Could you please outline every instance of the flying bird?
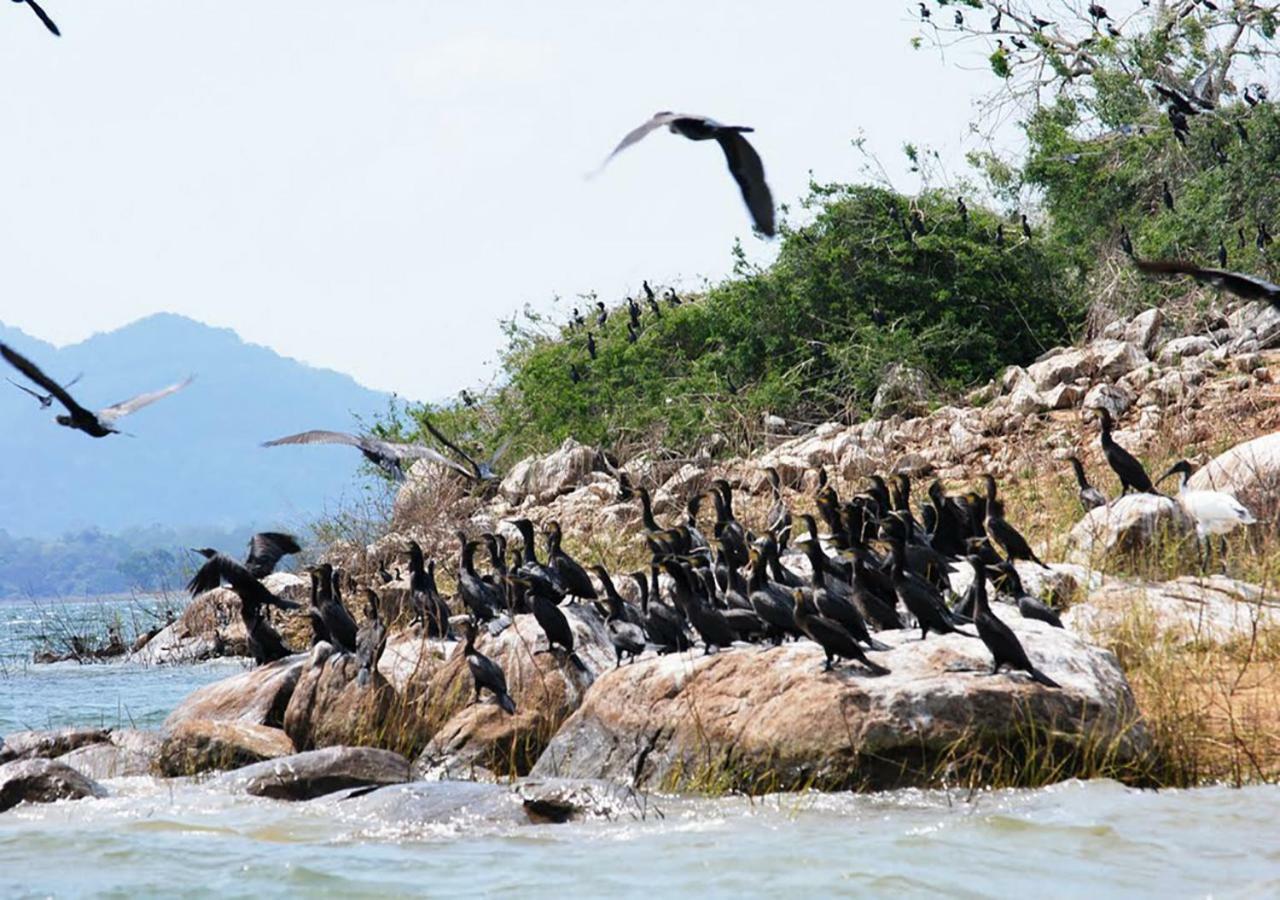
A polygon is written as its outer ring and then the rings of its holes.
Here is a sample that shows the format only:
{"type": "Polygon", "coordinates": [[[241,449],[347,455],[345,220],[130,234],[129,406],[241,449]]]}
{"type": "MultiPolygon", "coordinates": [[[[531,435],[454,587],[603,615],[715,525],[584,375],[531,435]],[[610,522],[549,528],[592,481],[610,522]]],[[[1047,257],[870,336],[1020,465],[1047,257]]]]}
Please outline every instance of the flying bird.
{"type": "Polygon", "coordinates": [[[665,126],[672,132],[694,141],[715,140],[724,152],[729,169],[740,189],[756,228],[763,234],[770,237],[775,235],[774,207],[771,192],[766,182],[763,165],[757,152],[742,135],[754,131],[753,127],[724,125],[707,117],[666,111],[661,111],[626,135],[610,154],[602,165],[601,170],[620,152],[638,142],[658,128],[665,126]]]}
{"type": "Polygon", "coordinates": [[[465,468],[432,448],[424,445],[387,442],[372,437],[325,430],[312,430],[265,442],[262,447],[311,444],[337,444],[357,447],[368,461],[374,464],[395,481],[402,481],[406,478],[403,465],[405,459],[427,459],[444,465],[468,477],[472,475],[465,468]]]}
{"type": "Polygon", "coordinates": [[[1280,286],[1255,276],[1222,269],[1201,267],[1189,262],[1178,260],[1146,260],[1134,259],[1135,264],[1140,271],[1154,275],[1186,275],[1203,284],[1209,284],[1248,300],[1263,300],[1280,309],[1280,286]]]}
{"type": "Polygon", "coordinates": [[[56,36],[61,36],[60,30],[50,17],[38,3],[33,0],[13,0],[17,3],[25,3],[35,14],[50,32],[56,36]]]}
{"type": "Polygon", "coordinates": [[[461,458],[469,469],[464,469],[452,461],[446,459],[445,462],[469,480],[481,483],[495,482],[500,480],[495,467],[511,446],[512,438],[508,437],[495,451],[489,459],[478,462],[449,439],[428,419],[424,417],[423,421],[430,434],[443,445],[461,458]]]}
{"type": "Polygon", "coordinates": [[[186,387],[193,379],[192,375],[183,381],[153,392],[145,393],[94,412],[79,405],[63,387],[43,373],[36,365],[6,345],[0,344],[0,355],[32,381],[42,388],[66,408],[68,414],[55,416],[55,421],[60,425],[84,432],[92,437],[99,438],[120,432],[115,426],[118,420],[186,387]]]}
{"type": "MultiPolygon", "coordinates": [[[[39,403],[42,409],[48,408],[52,405],[54,398],[52,394],[42,394],[12,380],[5,378],[13,386],[35,398],[39,403]]],[[[83,375],[79,374],[74,378],[63,386],[64,390],[69,388],[77,383],[83,375]]]]}

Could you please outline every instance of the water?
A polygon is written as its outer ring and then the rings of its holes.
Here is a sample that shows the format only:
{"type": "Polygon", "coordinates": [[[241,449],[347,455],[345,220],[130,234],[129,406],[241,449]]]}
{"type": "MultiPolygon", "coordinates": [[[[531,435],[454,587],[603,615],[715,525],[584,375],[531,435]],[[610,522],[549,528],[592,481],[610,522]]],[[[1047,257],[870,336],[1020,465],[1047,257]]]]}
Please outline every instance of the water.
{"type": "MultiPolygon", "coordinates": [[[[652,798],[646,815],[564,825],[516,826],[468,816],[437,824],[375,816],[355,801],[292,804],[234,795],[211,784],[138,779],[108,781],[108,799],[19,808],[0,815],[0,896],[279,896],[305,894],[356,896],[582,896],[761,895],[1018,896],[1033,888],[1038,898],[1087,896],[1272,897],[1280,895],[1280,787],[1143,792],[1109,782],[1067,783],[1043,790],[961,793],[904,791],[881,795],[785,795],[753,800],[652,798]]],[[[155,724],[187,690],[239,668],[237,662],[161,669],[120,665],[19,667],[14,622],[25,614],[0,603],[0,636],[6,674],[0,677],[0,728],[50,721],[116,724],[125,708],[133,722],[155,724]]]]}

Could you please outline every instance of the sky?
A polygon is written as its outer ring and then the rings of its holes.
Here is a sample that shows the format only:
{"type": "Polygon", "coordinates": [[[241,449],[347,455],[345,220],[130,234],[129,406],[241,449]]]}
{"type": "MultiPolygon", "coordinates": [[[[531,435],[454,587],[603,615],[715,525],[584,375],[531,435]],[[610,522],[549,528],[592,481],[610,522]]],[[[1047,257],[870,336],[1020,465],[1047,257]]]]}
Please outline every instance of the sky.
{"type": "Polygon", "coordinates": [[[937,148],[953,175],[962,175],[974,98],[992,86],[989,76],[908,46],[918,24],[903,3],[726,0],[570,3],[289,0],[247,4],[192,0],[44,0],[65,35],[57,40],[20,4],[0,7],[0,320],[60,346],[163,310],[237,330],[243,338],[412,399],[440,399],[496,378],[501,319],[526,305],[564,317],[579,295],[593,290],[611,304],[649,281],[693,288],[728,274],[739,237],[753,260],[768,262],[775,248],[751,234],[745,210],[717,148],[659,132],[618,158],[601,176],[585,179],[623,134],[659,109],[678,109],[751,126],[777,202],[796,204],[810,180],[858,180],[866,160],[850,144],[862,135],[898,190],[917,189],[900,148],[908,141],[937,148]]]}

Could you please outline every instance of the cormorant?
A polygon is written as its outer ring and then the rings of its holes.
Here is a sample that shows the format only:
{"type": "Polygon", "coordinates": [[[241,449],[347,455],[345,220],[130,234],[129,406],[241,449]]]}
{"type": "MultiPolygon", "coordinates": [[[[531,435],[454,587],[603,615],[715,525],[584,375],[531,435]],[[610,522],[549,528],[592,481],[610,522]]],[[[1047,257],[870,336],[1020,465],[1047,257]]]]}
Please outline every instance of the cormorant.
{"type": "Polygon", "coordinates": [[[475,693],[475,702],[479,702],[481,688],[488,689],[494,696],[500,708],[508,714],[516,714],[516,705],[508,690],[505,674],[499,665],[478,651],[475,646],[476,630],[474,622],[468,620],[464,627],[465,644],[463,650],[468,667],[473,678],[475,693]]]}
{"type": "Polygon", "coordinates": [[[357,676],[357,683],[362,686],[367,685],[385,648],[387,637],[386,624],[380,619],[379,598],[373,590],[365,587],[367,621],[358,630],[356,640],[356,655],[359,665],[359,672],[357,676]]]}
{"type": "Polygon", "coordinates": [[[930,11],[924,2],[918,2],[921,20],[927,20],[931,18],[931,13],[930,11]]]}
{"type": "Polygon", "coordinates": [[[1121,247],[1124,253],[1130,257],[1134,257],[1134,249],[1127,227],[1122,225],[1121,229],[1120,240],[1121,247]]]}
{"type": "Polygon", "coordinates": [[[974,622],[980,638],[993,656],[992,674],[997,674],[1004,665],[1027,672],[1033,680],[1047,687],[1056,688],[1061,687],[1033,666],[1014,633],[991,611],[986,594],[984,569],[980,558],[970,556],[969,561],[975,570],[974,613],[974,622]]]}
{"type": "Polygon", "coordinates": [[[1027,217],[1025,213],[1021,213],[1020,216],[1022,233],[1023,233],[1025,239],[1030,240],[1033,236],[1032,230],[1029,224],[1027,217]]]}
{"type": "Polygon", "coordinates": [[[79,405],[63,387],[43,373],[35,364],[5,344],[0,343],[0,354],[12,365],[66,408],[68,414],[55,416],[55,422],[62,426],[82,431],[92,437],[100,438],[121,432],[114,426],[120,419],[156,402],[188,386],[195,377],[190,376],[183,381],[153,392],[142,394],[94,412],[79,405]]]}
{"type": "Polygon", "coordinates": [[[1039,620],[1058,628],[1063,628],[1064,626],[1058,613],[1042,601],[1028,594],[1024,587],[1015,567],[1011,561],[1003,560],[994,567],[996,574],[992,580],[1000,590],[1013,598],[1021,615],[1026,618],[1039,620]]]}
{"type": "Polygon", "coordinates": [[[656,295],[652,288],[646,280],[642,280],[642,285],[647,301],[653,304],[656,300],[656,295]]]}
{"type": "Polygon", "coordinates": [[[677,307],[682,305],[682,301],[673,288],[669,288],[664,296],[672,307],[677,307]]]}
{"type": "Polygon", "coordinates": [[[1228,263],[1228,256],[1227,249],[1223,241],[1220,239],[1218,244],[1217,253],[1217,259],[1220,268],[1225,268],[1228,263]]]}
{"type": "MultiPolygon", "coordinates": [[[[28,394],[36,399],[42,409],[46,409],[50,407],[55,399],[52,394],[42,394],[14,381],[11,379],[5,378],[9,383],[20,390],[28,394]]],[[[68,389],[77,383],[82,377],[82,372],[68,382],[63,386],[64,390],[68,389]]]]}
{"type": "Polygon", "coordinates": [[[940,634],[957,633],[970,637],[976,636],[956,627],[952,622],[949,612],[935,588],[925,580],[907,572],[905,568],[905,548],[902,536],[893,532],[889,537],[892,550],[892,578],[896,596],[915,618],[921,631],[921,640],[925,640],[930,630],[940,634]]]}
{"type": "Polygon", "coordinates": [[[1002,24],[1002,18],[1003,14],[1002,10],[997,7],[994,15],[991,20],[991,29],[992,33],[1000,31],[1002,24]]]}
{"type": "Polygon", "coordinates": [[[60,36],[60,31],[58,27],[50,17],[35,0],[14,0],[14,2],[21,3],[25,3],[35,14],[50,32],[55,36],[60,36]]]}
{"type": "Polygon", "coordinates": [[[627,473],[620,470],[617,474],[618,490],[615,498],[615,502],[620,503],[630,502],[634,497],[634,493],[627,473]]]}
{"type": "Polygon", "coordinates": [[[570,363],[569,367],[571,384],[578,385],[582,380],[582,376],[574,363],[570,363]]]}
{"type": "Polygon", "coordinates": [[[691,648],[692,644],[685,630],[683,620],[679,612],[665,605],[656,591],[651,592],[648,580],[642,571],[628,575],[637,584],[640,594],[644,630],[648,638],[656,647],[659,653],[681,652],[691,648]]]}
{"type": "Polygon", "coordinates": [[[878,650],[889,649],[871,637],[863,617],[852,601],[851,590],[848,585],[834,578],[828,567],[829,562],[817,541],[810,539],[796,543],[807,553],[813,567],[812,590],[813,604],[819,614],[842,627],[856,640],[878,650]]]}
{"type": "Polygon", "coordinates": [[[1005,237],[1003,224],[1001,223],[997,225],[995,244],[996,243],[997,248],[1003,248],[1005,244],[1005,237]]]}
{"type": "Polygon", "coordinates": [[[608,311],[603,301],[596,301],[597,310],[596,317],[597,325],[602,327],[606,324],[608,317],[608,311]]]}
{"type": "Polygon", "coordinates": [[[527,596],[531,598],[533,614],[548,641],[548,653],[558,646],[565,651],[570,662],[582,672],[588,672],[586,665],[574,652],[575,642],[573,632],[567,618],[558,606],[559,599],[548,590],[550,586],[547,581],[523,573],[507,577],[525,588],[527,596]]]}
{"type": "Polygon", "coordinates": [[[1088,14],[1096,21],[1110,18],[1105,8],[1096,3],[1090,3],[1088,7],[1088,14]]]}
{"type": "Polygon", "coordinates": [[[606,621],[606,628],[615,651],[616,659],[615,667],[619,667],[624,655],[630,656],[632,663],[646,648],[644,633],[641,627],[628,620],[624,610],[623,600],[615,591],[611,591],[607,597],[609,612],[606,621]]]}
{"type": "Polygon", "coordinates": [[[1261,300],[1280,308],[1280,286],[1259,277],[1220,269],[1200,267],[1192,263],[1178,260],[1135,260],[1135,265],[1143,272],[1155,275],[1188,275],[1200,283],[1209,284],[1248,300],[1261,300]]]}
{"type": "Polygon", "coordinates": [[[424,625],[427,636],[443,638],[452,638],[450,619],[451,612],[446,601],[439,594],[434,577],[434,559],[430,571],[426,568],[423,551],[416,541],[411,540],[408,547],[409,559],[411,601],[415,609],[415,614],[424,625]]]}
{"type": "Polygon", "coordinates": [[[740,568],[746,565],[748,560],[748,552],[746,532],[742,525],[735,518],[732,503],[732,489],[727,480],[718,477],[712,483],[710,494],[716,508],[716,521],[714,532],[717,538],[722,539],[731,564],[736,567],[740,568]]]}
{"type": "Polygon", "coordinates": [[[986,516],[984,524],[987,535],[1004,550],[1006,556],[1012,560],[1020,559],[1033,562],[1045,569],[1050,568],[1038,558],[1025,539],[1003,516],[1002,504],[996,498],[996,481],[989,473],[984,478],[986,489],[986,516]]]}
{"type": "Polygon", "coordinates": [[[1045,28],[1055,24],[1054,22],[1046,20],[1034,15],[1030,17],[1032,22],[1038,30],[1042,30],[1045,28]]]}
{"type": "Polygon", "coordinates": [[[1101,491],[1089,484],[1087,480],[1082,463],[1078,457],[1073,455],[1066,458],[1073,469],[1079,488],[1078,497],[1085,512],[1107,504],[1107,500],[1101,491]]]}
{"type": "Polygon", "coordinates": [[[1175,202],[1167,179],[1162,182],[1162,197],[1164,205],[1169,211],[1175,211],[1175,202]]]}
{"type": "Polygon", "coordinates": [[[541,563],[537,557],[534,535],[534,526],[530,520],[524,518],[509,521],[516,528],[522,536],[522,561],[516,573],[531,580],[557,604],[563,600],[568,592],[563,581],[555,571],[541,563]]]}
{"type": "Polygon", "coordinates": [[[627,325],[627,339],[629,343],[636,343],[638,339],[638,334],[633,324],[629,322],[627,325]]]}
{"type": "Polygon", "coordinates": [[[254,577],[261,579],[271,574],[282,557],[302,552],[294,536],[284,533],[264,532],[253,535],[249,543],[245,566],[254,577]]]}
{"type": "Polygon", "coordinates": [[[1010,41],[1018,50],[1026,50],[1028,46],[1026,42],[1016,35],[1012,35],[1010,37],[1010,41]]]}
{"type": "Polygon", "coordinates": [[[957,27],[963,27],[964,23],[963,15],[961,11],[957,9],[954,13],[954,25],[957,27]]]}
{"type": "Polygon", "coordinates": [[[963,227],[967,228],[969,219],[968,209],[963,197],[957,197],[957,208],[961,222],[963,227]]]}
{"type": "Polygon", "coordinates": [[[548,567],[558,576],[566,594],[576,599],[593,600],[598,599],[598,594],[585,569],[561,548],[562,532],[558,521],[553,520],[547,525],[546,534],[548,567]]]}
{"type": "Polygon", "coordinates": [[[500,588],[483,580],[474,568],[474,552],[476,548],[475,542],[468,541],[464,533],[458,531],[457,535],[460,545],[459,567],[456,592],[473,619],[486,622],[496,617],[502,610],[505,605],[503,594],[500,588]]]}
{"type": "Polygon", "coordinates": [[[469,480],[478,483],[492,483],[500,480],[496,470],[497,464],[509,449],[513,439],[509,437],[501,443],[488,460],[478,461],[459,447],[438,429],[429,418],[422,416],[421,421],[431,435],[445,447],[462,459],[467,469],[454,462],[446,460],[446,464],[469,480]]]}
{"type": "Polygon", "coordinates": [[[765,517],[765,526],[767,531],[774,535],[780,550],[785,548],[789,538],[792,525],[792,517],[786,505],[782,492],[780,477],[776,467],[770,466],[765,469],[770,487],[773,502],[765,517]]]}
{"type": "Polygon", "coordinates": [[[354,621],[333,590],[333,567],[326,563],[314,568],[313,573],[318,579],[318,591],[313,600],[316,611],[321,618],[336,649],[346,653],[354,653],[357,648],[357,628],[354,621]]]}
{"type": "Polygon", "coordinates": [[[1142,465],[1122,447],[1115,442],[1111,433],[1113,423],[1109,411],[1104,407],[1099,410],[1101,426],[1101,445],[1105,458],[1122,483],[1122,496],[1131,489],[1139,493],[1157,493],[1142,465]]]}
{"type": "Polygon", "coordinates": [[[704,655],[710,654],[712,645],[720,650],[729,647],[738,636],[722,613],[702,601],[694,584],[691,571],[676,559],[665,559],[663,565],[674,582],[676,605],[682,609],[689,622],[704,642],[704,655]]]}
{"type": "Polygon", "coordinates": [[[275,596],[240,563],[215,551],[206,549],[198,551],[210,560],[199,569],[187,586],[192,596],[217,588],[224,579],[241,602],[241,617],[246,629],[248,649],[257,663],[264,664],[289,656],[293,652],[283,642],[279,634],[272,628],[263,615],[263,606],[270,605],[283,609],[298,609],[298,604],[275,596]]]}
{"type": "Polygon", "coordinates": [[[596,344],[592,333],[588,330],[586,338],[586,345],[590,359],[593,360],[597,359],[597,353],[596,344]]]}
{"type": "Polygon", "coordinates": [[[757,616],[766,626],[766,636],[779,645],[785,636],[798,636],[799,632],[795,625],[794,612],[794,602],[790,594],[784,587],[769,580],[765,571],[767,560],[757,547],[750,550],[750,573],[747,586],[749,603],[757,616]]]}
{"type": "Polygon", "coordinates": [[[752,146],[742,135],[755,129],[745,126],[728,126],[702,116],[663,111],[657,113],[648,121],[628,133],[611,153],[601,168],[623,150],[639,141],[655,130],[665,125],[672,132],[694,141],[714,140],[719,144],[725,156],[730,172],[737,183],[756,227],[762,234],[771,237],[775,234],[774,211],[772,196],[766,181],[761,159],[752,146]]]}
{"type": "Polygon", "coordinates": [[[855,640],[839,625],[820,615],[811,614],[806,608],[807,598],[802,590],[796,589],[793,593],[795,626],[823,649],[827,658],[823,671],[832,671],[835,659],[850,659],[858,661],[876,675],[888,675],[890,670],[871,661],[855,640]]]}
{"type": "Polygon", "coordinates": [[[367,461],[376,466],[395,482],[405,481],[404,459],[427,459],[444,465],[469,478],[471,474],[460,465],[444,456],[434,449],[425,445],[387,442],[370,436],[358,436],[347,433],[323,430],[311,430],[266,442],[261,445],[267,448],[289,445],[332,444],[351,446],[358,448],[367,461]]]}

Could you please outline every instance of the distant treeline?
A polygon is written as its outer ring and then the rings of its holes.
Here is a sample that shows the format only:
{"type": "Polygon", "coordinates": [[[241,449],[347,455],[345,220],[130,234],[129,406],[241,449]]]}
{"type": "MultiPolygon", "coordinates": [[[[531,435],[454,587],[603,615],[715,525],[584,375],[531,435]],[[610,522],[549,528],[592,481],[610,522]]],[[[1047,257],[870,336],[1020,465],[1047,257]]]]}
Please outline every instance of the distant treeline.
{"type": "Polygon", "coordinates": [[[141,591],[153,592],[180,588],[193,569],[194,556],[185,548],[208,545],[234,552],[245,545],[252,531],[248,528],[230,529],[202,528],[176,529],[151,526],[110,535],[93,528],[66,534],[54,539],[20,538],[0,529],[0,598],[23,597],[73,597],[141,591]]]}

